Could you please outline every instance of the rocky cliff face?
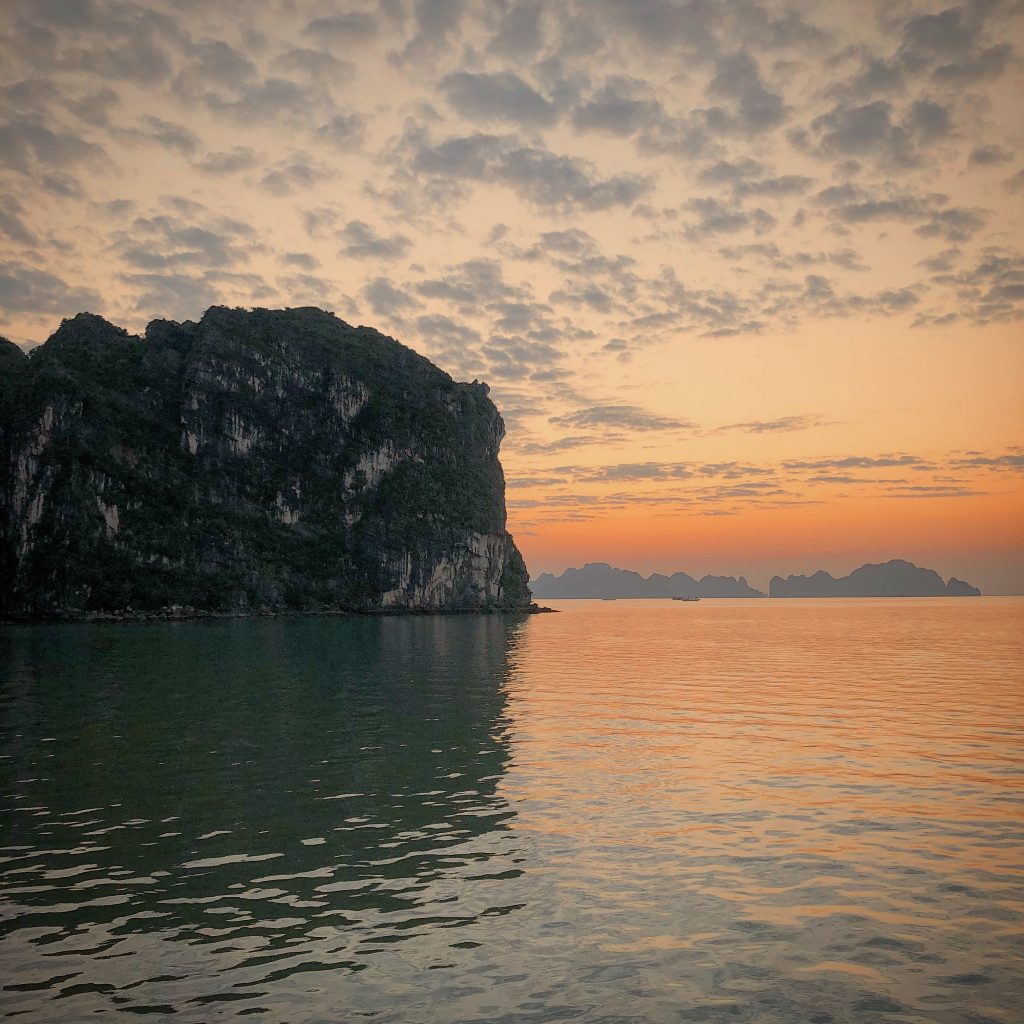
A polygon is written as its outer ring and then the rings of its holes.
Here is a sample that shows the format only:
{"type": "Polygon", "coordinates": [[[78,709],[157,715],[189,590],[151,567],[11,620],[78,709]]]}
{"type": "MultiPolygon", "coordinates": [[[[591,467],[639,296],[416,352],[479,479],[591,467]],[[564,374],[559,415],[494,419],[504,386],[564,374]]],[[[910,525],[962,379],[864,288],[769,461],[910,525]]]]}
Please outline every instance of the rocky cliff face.
{"type": "Polygon", "coordinates": [[[504,480],[498,457],[504,426],[482,383],[461,384],[403,345],[368,328],[353,328],[319,309],[245,311],[214,307],[197,323],[152,322],[141,339],[87,313],[68,320],[29,358],[7,341],[0,345],[0,611],[8,615],[61,616],[126,609],[153,610],[178,605],[213,611],[351,609],[453,610],[526,607],[530,599],[526,566],[505,527],[504,480]]]}

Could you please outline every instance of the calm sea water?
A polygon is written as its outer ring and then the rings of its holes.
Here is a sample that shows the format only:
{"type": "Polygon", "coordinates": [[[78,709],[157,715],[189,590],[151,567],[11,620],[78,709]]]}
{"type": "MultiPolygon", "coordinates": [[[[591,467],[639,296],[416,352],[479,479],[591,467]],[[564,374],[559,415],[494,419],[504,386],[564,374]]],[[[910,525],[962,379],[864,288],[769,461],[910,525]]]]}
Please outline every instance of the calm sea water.
{"type": "Polygon", "coordinates": [[[553,602],[563,614],[542,616],[242,621],[122,626],[0,627],[0,1015],[31,1021],[91,1021],[121,1011],[183,1021],[576,1022],[1022,1022],[1024,1014],[1024,600],[1012,599],[879,601],[553,602]]]}

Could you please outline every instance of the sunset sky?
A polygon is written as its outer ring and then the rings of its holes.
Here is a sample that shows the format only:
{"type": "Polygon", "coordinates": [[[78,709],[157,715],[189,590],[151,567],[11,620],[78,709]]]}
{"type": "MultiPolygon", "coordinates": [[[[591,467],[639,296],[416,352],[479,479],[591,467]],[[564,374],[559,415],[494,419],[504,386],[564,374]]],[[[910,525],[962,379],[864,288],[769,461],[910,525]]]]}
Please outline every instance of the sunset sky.
{"type": "Polygon", "coordinates": [[[1024,7],[1019,3],[778,3],[651,0],[380,0],[366,3],[230,0],[4,0],[0,12],[0,332],[28,348],[46,339],[62,318],[86,309],[136,331],[152,318],[197,319],[209,305],[320,306],[399,338],[460,379],[486,379],[509,430],[503,447],[510,525],[533,575],[598,560],[641,571],[743,573],[761,588],[774,572],[847,571],[864,562],[903,556],[996,593],[1024,593],[1024,7]]]}

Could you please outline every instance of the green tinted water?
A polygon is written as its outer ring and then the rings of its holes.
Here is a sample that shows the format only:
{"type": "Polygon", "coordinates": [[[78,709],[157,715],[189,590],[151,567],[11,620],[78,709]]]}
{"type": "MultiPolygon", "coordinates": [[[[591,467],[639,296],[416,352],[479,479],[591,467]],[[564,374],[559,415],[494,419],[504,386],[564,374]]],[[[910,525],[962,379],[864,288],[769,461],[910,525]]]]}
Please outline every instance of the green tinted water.
{"type": "Polygon", "coordinates": [[[0,627],[0,1014],[36,1021],[92,1020],[118,1010],[177,1020],[378,1021],[1020,1021],[1024,907],[1024,752],[1020,729],[1024,603],[1022,602],[563,602],[560,616],[241,621],[125,626],[0,627]]]}

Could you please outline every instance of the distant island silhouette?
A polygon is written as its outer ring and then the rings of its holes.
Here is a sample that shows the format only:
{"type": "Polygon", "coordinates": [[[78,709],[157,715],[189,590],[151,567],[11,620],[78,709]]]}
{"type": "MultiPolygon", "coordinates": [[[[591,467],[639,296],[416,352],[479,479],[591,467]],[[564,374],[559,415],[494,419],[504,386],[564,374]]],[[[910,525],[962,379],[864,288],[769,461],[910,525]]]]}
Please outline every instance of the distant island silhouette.
{"type": "MultiPolygon", "coordinates": [[[[606,563],[588,563],[581,568],[569,568],[559,575],[544,573],[530,584],[534,597],[553,599],[604,599],[706,597],[752,598],[765,597],[764,592],[751,587],[745,576],[705,576],[698,580],[683,571],[668,575],[657,573],[645,578],[638,572],[616,568],[606,563]]],[[[768,597],[893,597],[980,596],[981,590],[952,576],[947,582],[935,570],[919,567],[903,559],[894,559],[884,563],[864,565],[846,576],[837,579],[823,569],[809,576],[772,577],[768,597]]]]}
{"type": "Polygon", "coordinates": [[[657,573],[645,578],[637,572],[615,568],[606,563],[589,563],[580,568],[569,568],[557,577],[546,572],[530,584],[535,597],[554,598],[658,598],[683,597],[765,597],[764,593],[751,587],[745,577],[719,576],[708,575],[698,580],[684,572],[678,572],[668,576],[657,573]]]}
{"type": "Polygon", "coordinates": [[[844,577],[836,578],[822,569],[810,576],[772,577],[768,594],[772,597],[913,597],[944,596],[980,596],[981,590],[952,576],[947,582],[935,570],[919,567],[903,559],[893,559],[884,563],[867,563],[844,577]]]}

